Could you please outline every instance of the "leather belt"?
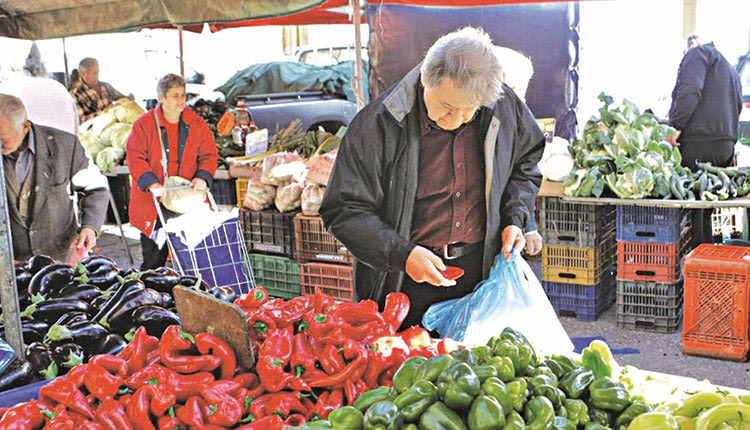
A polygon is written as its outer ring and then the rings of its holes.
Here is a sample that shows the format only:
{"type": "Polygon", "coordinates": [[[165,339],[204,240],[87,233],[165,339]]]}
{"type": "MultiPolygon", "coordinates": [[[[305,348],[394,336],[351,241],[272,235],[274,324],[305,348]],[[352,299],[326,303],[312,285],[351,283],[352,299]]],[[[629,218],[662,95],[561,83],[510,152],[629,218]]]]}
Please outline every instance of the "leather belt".
{"type": "Polygon", "coordinates": [[[483,246],[481,242],[470,244],[455,242],[454,243],[444,244],[438,247],[434,247],[424,246],[429,250],[444,259],[451,260],[470,254],[481,251],[483,246]]]}

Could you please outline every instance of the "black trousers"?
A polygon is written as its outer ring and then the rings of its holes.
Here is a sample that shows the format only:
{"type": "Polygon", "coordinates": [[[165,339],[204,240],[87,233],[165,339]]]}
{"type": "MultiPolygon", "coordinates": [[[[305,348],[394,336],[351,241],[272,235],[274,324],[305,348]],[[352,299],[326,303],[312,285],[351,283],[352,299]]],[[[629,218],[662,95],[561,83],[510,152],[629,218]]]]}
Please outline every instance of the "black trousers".
{"type": "MultiPolygon", "coordinates": [[[[140,241],[143,261],[140,267],[140,271],[154,269],[165,265],[169,252],[168,244],[165,240],[161,246],[149,237],[141,233],[140,236],[140,241]]],[[[167,220],[180,215],[161,206],[162,213],[165,219],[167,220]]],[[[157,217],[152,235],[156,236],[159,230],[163,227],[160,219],[157,217]]]]}
{"type": "Polygon", "coordinates": [[[483,252],[480,247],[479,251],[451,260],[442,259],[447,266],[459,267],[465,270],[465,274],[456,280],[456,285],[452,287],[437,287],[426,283],[416,283],[405,273],[401,291],[410,298],[410,310],[406,319],[402,324],[400,330],[403,330],[414,325],[421,325],[422,318],[427,309],[433,304],[450,299],[459,298],[473,291],[476,285],[483,280],[482,266],[483,252]]]}

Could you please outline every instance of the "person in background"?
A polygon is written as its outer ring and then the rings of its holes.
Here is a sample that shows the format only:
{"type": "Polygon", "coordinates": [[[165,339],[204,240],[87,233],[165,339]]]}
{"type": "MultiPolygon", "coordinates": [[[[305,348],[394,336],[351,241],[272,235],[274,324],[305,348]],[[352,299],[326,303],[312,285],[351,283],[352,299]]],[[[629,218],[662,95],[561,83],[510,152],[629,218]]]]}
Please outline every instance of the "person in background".
{"type": "MultiPolygon", "coordinates": [[[[677,81],[672,93],[672,101],[669,113],[669,125],[678,130],[677,142],[682,156],[682,164],[695,172],[697,162],[709,162],[715,166],[727,167],[733,164],[734,146],[738,138],[739,115],[742,108],[740,79],[736,71],[716,48],[712,42],[702,43],[698,36],[692,35],[687,40],[687,48],[678,70],[677,81]]],[[[711,220],[712,209],[693,211],[693,244],[713,243],[713,232],[711,220]]]]}
{"type": "MultiPolygon", "coordinates": [[[[152,195],[158,198],[165,195],[164,181],[165,177],[162,162],[162,141],[167,158],[168,176],[178,175],[191,181],[193,189],[204,190],[212,185],[214,174],[217,168],[218,153],[213,134],[204,120],[193,111],[186,107],[186,84],[183,78],[174,74],[167,74],[157,84],[159,104],[136,120],[126,147],[126,157],[132,178],[129,211],[130,223],[141,231],[140,237],[143,259],[141,271],[165,265],[168,253],[165,232],[157,218],[157,214],[152,195]]],[[[166,217],[175,215],[162,207],[166,217]]]]}
{"type": "MultiPolygon", "coordinates": [[[[110,106],[118,99],[126,97],[108,83],[99,81],[99,65],[97,60],[88,56],[80,61],[78,69],[78,74],[80,77],[80,85],[71,87],[71,93],[76,102],[80,119],[83,122],[99,115],[101,111],[110,106]]],[[[127,98],[133,99],[132,93],[127,98]]]]}
{"type": "Polygon", "coordinates": [[[33,42],[23,69],[23,73],[16,76],[0,85],[0,93],[13,95],[21,99],[27,111],[29,120],[35,124],[44,125],[77,135],[79,122],[76,104],[71,95],[61,83],[49,77],[37,45],[33,42]]]}
{"type": "Polygon", "coordinates": [[[402,328],[420,323],[424,312],[434,303],[467,295],[487,274],[500,251],[508,259],[512,250],[519,252],[525,247],[524,231],[530,227],[535,198],[542,178],[537,166],[543,152],[545,139],[529,109],[510,87],[502,83],[502,68],[489,36],[481,30],[467,27],[439,38],[428,51],[422,63],[358,113],[350,124],[341,144],[320,211],[326,228],[356,256],[354,268],[355,295],[357,299],[373,299],[382,307],[388,292],[401,291],[408,295],[412,305],[402,328]],[[464,269],[466,273],[456,281],[447,280],[441,273],[446,264],[464,269]]]}
{"type": "Polygon", "coordinates": [[[15,96],[0,94],[0,137],[2,148],[14,257],[18,260],[24,260],[41,253],[47,254],[60,261],[75,265],[75,255],[85,254],[93,247],[105,218],[108,201],[108,188],[106,179],[86,155],[84,149],[76,135],[29,121],[23,102],[15,96]],[[76,192],[79,198],[80,218],[76,218],[70,192],[76,192]]]}

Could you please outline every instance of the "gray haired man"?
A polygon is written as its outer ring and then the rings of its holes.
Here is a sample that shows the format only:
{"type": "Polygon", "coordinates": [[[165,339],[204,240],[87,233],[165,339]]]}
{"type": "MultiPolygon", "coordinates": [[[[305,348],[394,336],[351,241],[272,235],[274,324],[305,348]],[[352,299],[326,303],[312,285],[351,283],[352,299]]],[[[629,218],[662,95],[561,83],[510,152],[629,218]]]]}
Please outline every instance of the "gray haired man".
{"type": "Polygon", "coordinates": [[[495,256],[502,251],[508,259],[512,249],[521,251],[525,244],[523,232],[532,229],[534,201],[542,178],[536,166],[543,152],[544,136],[526,105],[502,80],[502,68],[488,34],[473,28],[464,28],[439,38],[428,51],[423,62],[367,106],[353,119],[343,140],[320,211],[326,226],[356,257],[354,272],[355,294],[358,299],[373,299],[382,306],[389,291],[402,291],[410,297],[411,309],[403,327],[419,323],[426,308],[437,302],[466,295],[488,275],[495,256]],[[464,269],[466,274],[454,282],[440,274],[446,264],[464,269]]]}

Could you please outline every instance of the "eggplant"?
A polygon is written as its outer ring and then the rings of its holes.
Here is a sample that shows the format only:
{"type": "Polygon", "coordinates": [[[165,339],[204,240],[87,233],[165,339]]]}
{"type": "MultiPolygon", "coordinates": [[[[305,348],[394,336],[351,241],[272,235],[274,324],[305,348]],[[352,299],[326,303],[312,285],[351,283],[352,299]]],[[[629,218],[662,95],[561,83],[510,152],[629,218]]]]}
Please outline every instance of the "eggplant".
{"type": "Polygon", "coordinates": [[[164,275],[175,276],[180,277],[181,275],[175,270],[171,268],[165,266],[161,266],[151,270],[157,273],[164,275]]]}
{"type": "Polygon", "coordinates": [[[74,279],[81,283],[92,284],[100,288],[106,289],[118,282],[119,270],[115,264],[103,264],[98,266],[96,271],[85,273],[74,279]]]}
{"type": "Polygon", "coordinates": [[[95,298],[101,295],[101,291],[98,286],[90,284],[81,284],[79,285],[68,285],[59,292],[57,298],[75,299],[82,300],[86,302],[91,302],[95,298]]]}
{"type": "Polygon", "coordinates": [[[93,354],[101,340],[110,333],[106,328],[96,322],[88,321],[80,321],[64,326],[53,325],[49,330],[45,339],[51,346],[69,342],[73,342],[81,346],[87,354],[93,354]]]}
{"type": "Polygon", "coordinates": [[[28,261],[28,268],[32,275],[34,275],[46,267],[54,264],[55,260],[51,257],[47,255],[43,254],[38,254],[40,255],[32,256],[28,261]]]}
{"type": "Polygon", "coordinates": [[[107,256],[101,255],[90,255],[78,261],[79,268],[81,265],[85,269],[84,273],[95,271],[99,267],[103,265],[116,265],[115,260],[107,256]]]}
{"type": "Polygon", "coordinates": [[[74,311],[65,314],[55,321],[53,325],[67,325],[79,321],[84,321],[89,320],[89,315],[83,312],[74,311]]]}
{"type": "Polygon", "coordinates": [[[15,274],[17,290],[20,296],[22,294],[28,295],[28,286],[33,276],[33,274],[27,269],[21,270],[19,271],[17,265],[15,274]]]}
{"type": "Polygon", "coordinates": [[[168,326],[173,325],[181,326],[181,321],[178,315],[173,312],[158,306],[142,306],[134,311],[132,316],[134,326],[144,326],[148,334],[152,336],[160,337],[168,326]]]}
{"type": "Polygon", "coordinates": [[[58,369],[63,371],[59,373],[67,373],[68,370],[83,362],[85,357],[84,352],[80,345],[70,342],[57,346],[52,349],[52,357],[58,368],[58,369]]]}
{"type": "Polygon", "coordinates": [[[176,305],[175,304],[174,299],[172,295],[168,293],[161,293],[162,297],[162,301],[160,306],[167,309],[172,308],[176,305]]]}
{"type": "Polygon", "coordinates": [[[0,339],[0,374],[2,374],[15,358],[15,351],[4,339],[0,339]]]}
{"type": "Polygon", "coordinates": [[[115,308],[124,298],[126,296],[145,289],[145,285],[139,280],[130,280],[119,286],[117,290],[112,294],[110,300],[102,306],[92,320],[99,322],[106,321],[115,310],[115,308]]]}
{"type": "Polygon", "coordinates": [[[25,351],[25,358],[31,365],[35,373],[45,379],[51,379],[57,376],[58,371],[56,363],[53,361],[51,352],[48,345],[42,342],[34,342],[27,347],[25,351]]]}
{"type": "Polygon", "coordinates": [[[139,274],[134,278],[136,279],[140,276],[139,273],[140,273],[138,269],[134,267],[132,267],[128,269],[121,269],[119,272],[119,276],[126,279],[129,277],[136,276],[134,275],[139,274]]]}
{"type": "Polygon", "coordinates": [[[133,311],[142,306],[155,305],[160,305],[162,302],[162,296],[158,291],[148,288],[128,297],[116,306],[112,314],[108,317],[107,322],[114,331],[120,333],[125,333],[131,328],[133,321],[133,311]]]}
{"type": "MultiPolygon", "coordinates": [[[[23,340],[25,344],[29,344],[35,342],[42,341],[49,327],[46,323],[39,321],[27,321],[26,322],[22,321],[22,334],[23,340]]],[[[5,338],[5,332],[4,327],[0,330],[0,337],[5,338]]]]}
{"type": "Polygon", "coordinates": [[[92,313],[90,305],[86,302],[81,300],[73,299],[55,298],[57,299],[49,299],[36,304],[29,305],[20,315],[24,316],[45,322],[49,324],[57,320],[63,315],[72,311],[80,311],[88,314],[92,313]]]}
{"type": "Polygon", "coordinates": [[[95,354],[105,354],[116,355],[120,353],[127,345],[127,343],[123,337],[117,334],[111,333],[102,339],[96,349],[95,354]]]}
{"type": "Polygon", "coordinates": [[[176,272],[172,273],[163,273],[156,270],[150,270],[143,272],[139,279],[144,283],[146,287],[161,292],[171,293],[174,286],[180,284],[180,276],[176,272]]]}
{"type": "Polygon", "coordinates": [[[104,304],[105,305],[110,299],[111,297],[108,293],[107,295],[101,294],[103,295],[98,296],[91,301],[90,304],[92,308],[95,312],[98,312],[104,304]]]}
{"type": "Polygon", "coordinates": [[[65,264],[55,263],[44,268],[35,274],[30,281],[28,288],[28,293],[31,298],[38,294],[47,297],[55,294],[73,280],[76,271],[71,267],[65,264]]]}
{"type": "Polygon", "coordinates": [[[12,363],[0,377],[0,391],[4,391],[10,389],[26,385],[31,381],[33,370],[31,364],[25,361],[17,360],[12,363]]]}
{"type": "Polygon", "coordinates": [[[200,291],[209,292],[211,288],[209,286],[206,282],[201,279],[200,281],[200,285],[198,285],[199,278],[191,275],[181,276],[179,284],[186,287],[191,287],[199,289],[200,291]]]}
{"type": "Polygon", "coordinates": [[[220,287],[213,287],[210,292],[218,299],[227,302],[232,303],[237,298],[237,294],[235,292],[231,287],[227,286],[220,287]]]}

